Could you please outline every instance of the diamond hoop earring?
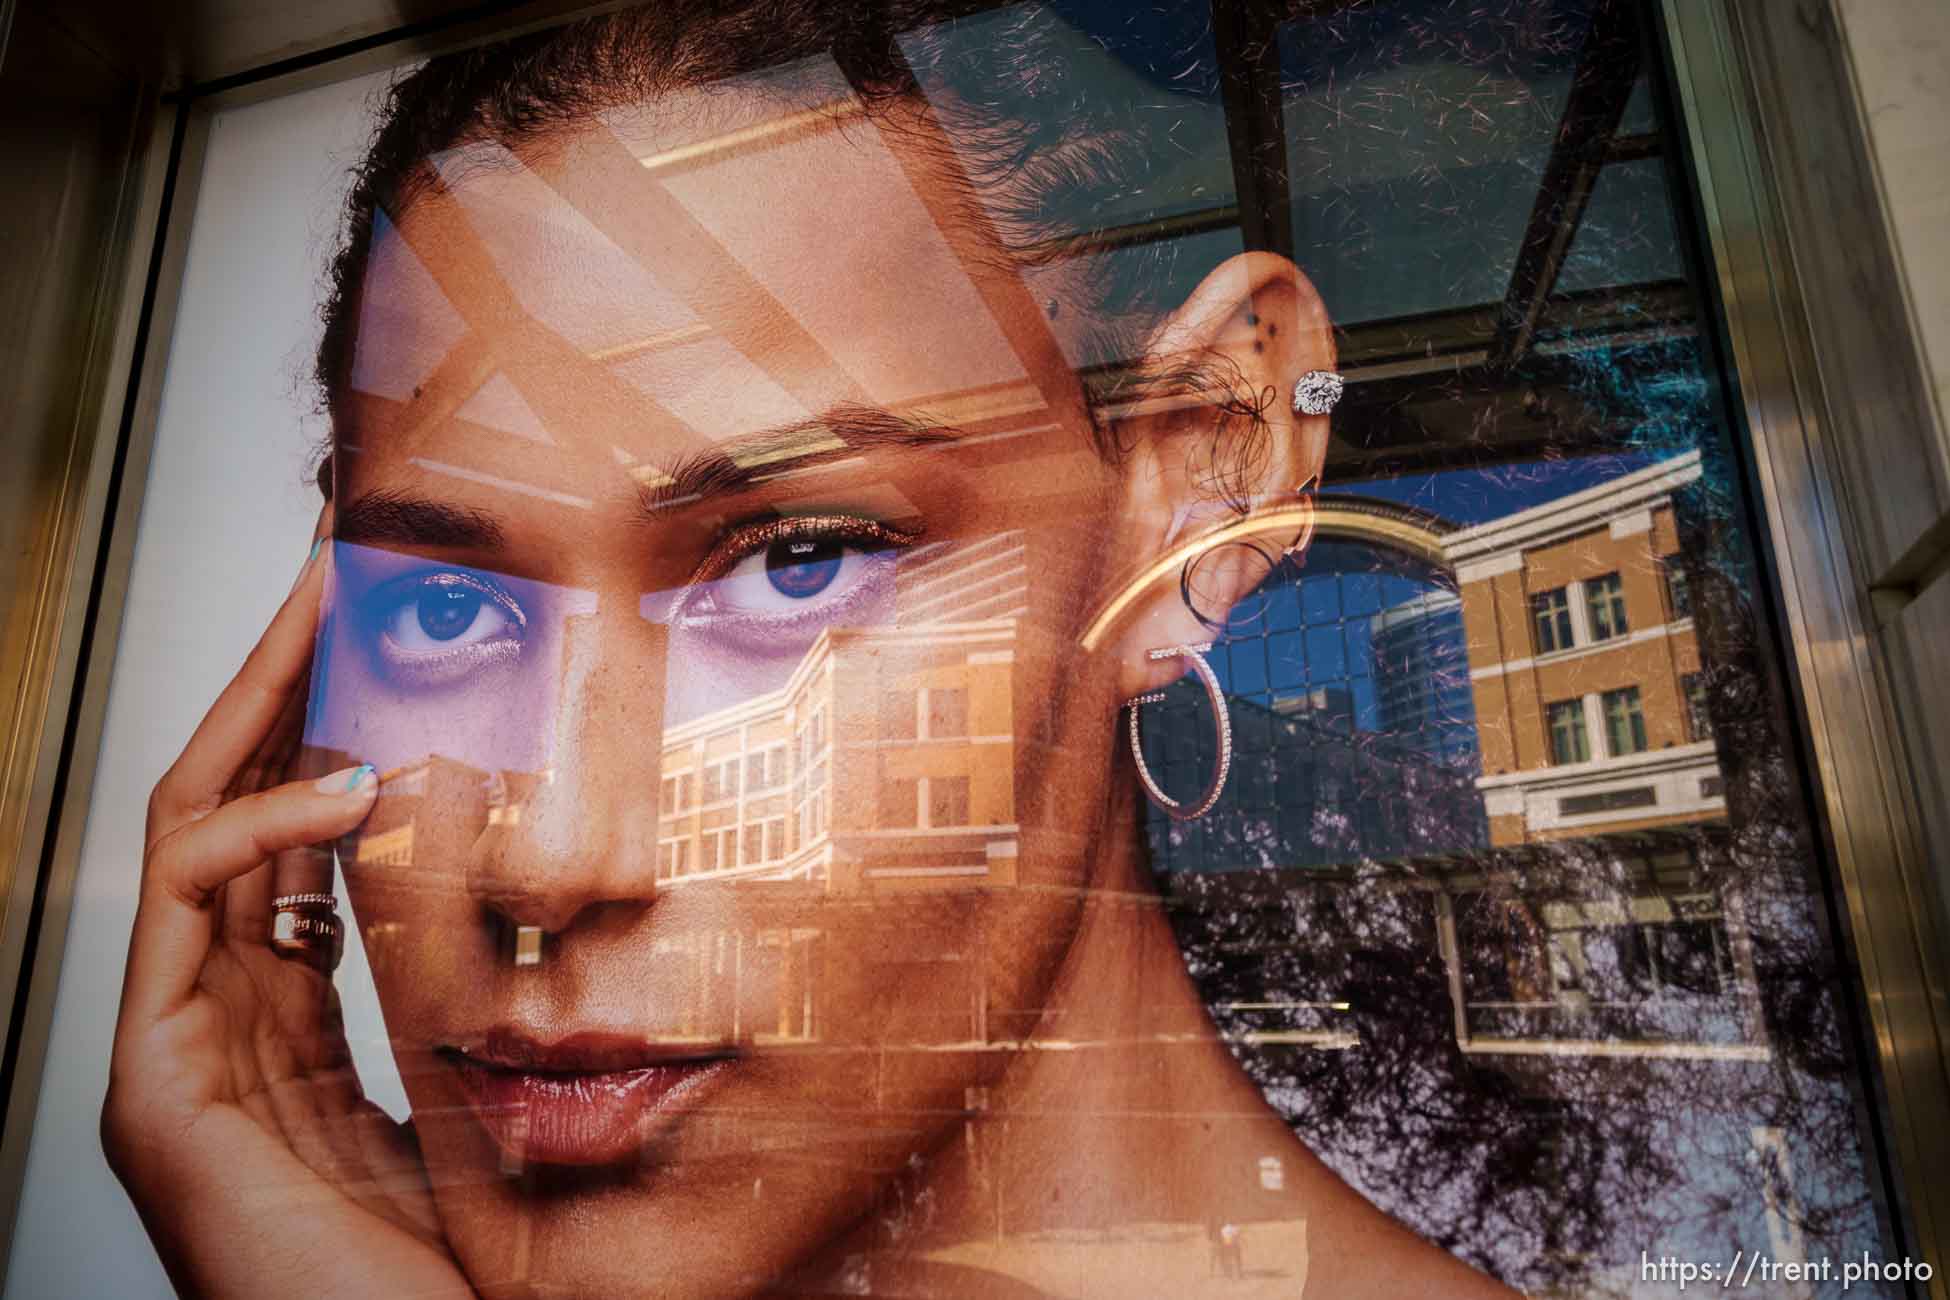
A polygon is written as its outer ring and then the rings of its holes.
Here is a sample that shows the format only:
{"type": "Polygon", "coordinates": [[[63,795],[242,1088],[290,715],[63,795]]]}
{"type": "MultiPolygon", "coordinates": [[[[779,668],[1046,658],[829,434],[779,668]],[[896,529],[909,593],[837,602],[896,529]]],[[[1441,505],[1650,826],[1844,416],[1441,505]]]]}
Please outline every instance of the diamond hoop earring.
{"type": "Polygon", "coordinates": [[[1232,745],[1229,713],[1218,680],[1204,656],[1212,647],[1212,641],[1182,644],[1148,651],[1147,658],[1154,661],[1176,658],[1186,658],[1200,679],[1212,704],[1218,728],[1219,750],[1215,774],[1198,802],[1190,806],[1181,803],[1164,792],[1148,769],[1142,752],[1139,712],[1144,704],[1163,701],[1163,692],[1146,693],[1127,702],[1129,740],[1140,782],[1148,797],[1174,820],[1187,821],[1203,816],[1217,803],[1228,776],[1232,755],[1232,745]]]}
{"type": "Polygon", "coordinates": [[[1322,370],[1311,370],[1302,375],[1295,383],[1292,401],[1294,411],[1299,414],[1317,416],[1329,414],[1340,400],[1345,390],[1345,380],[1339,373],[1322,370]]]}

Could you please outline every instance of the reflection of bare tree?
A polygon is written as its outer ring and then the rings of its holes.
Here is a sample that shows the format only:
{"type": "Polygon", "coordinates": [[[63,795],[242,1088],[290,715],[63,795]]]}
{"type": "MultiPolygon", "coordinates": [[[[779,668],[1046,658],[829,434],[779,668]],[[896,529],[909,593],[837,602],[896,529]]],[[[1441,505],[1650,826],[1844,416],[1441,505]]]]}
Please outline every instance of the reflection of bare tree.
{"type": "MultiPolygon", "coordinates": [[[[1833,1007],[1835,972],[1803,891],[1793,891],[1765,864],[1701,838],[1698,883],[1724,900],[1741,897],[1754,974],[1699,994],[1642,991],[1626,1016],[1571,999],[1557,1024],[1516,1037],[1484,1036],[1452,987],[1458,970],[1442,943],[1445,873],[1436,866],[1178,875],[1168,882],[1174,920],[1194,975],[1245,1066],[1312,1148],[1377,1203],[1446,1247],[1521,1286],[1567,1285],[1633,1260],[1646,1244],[1752,1242],[1770,1211],[1793,1223],[1812,1254],[1837,1253],[1867,1227],[1855,1110],[1845,1085],[1833,1007]],[[1778,1129],[1794,1157],[1796,1180],[1784,1190],[1774,1164],[1755,1155],[1754,1132],[1778,1129]],[[1280,1043],[1279,1029],[1340,1029],[1354,1044],[1339,1050],[1280,1043]],[[1759,997],[1755,1041],[1728,1041],[1745,998],[1759,997]]],[[[1483,855],[1454,865],[1483,887],[1472,900],[1492,921],[1534,912],[1550,899],[1613,904],[1622,916],[1642,894],[1628,845],[1582,844],[1483,855]]],[[[1544,974],[1534,920],[1508,929],[1512,989],[1522,998],[1544,974]]]]}

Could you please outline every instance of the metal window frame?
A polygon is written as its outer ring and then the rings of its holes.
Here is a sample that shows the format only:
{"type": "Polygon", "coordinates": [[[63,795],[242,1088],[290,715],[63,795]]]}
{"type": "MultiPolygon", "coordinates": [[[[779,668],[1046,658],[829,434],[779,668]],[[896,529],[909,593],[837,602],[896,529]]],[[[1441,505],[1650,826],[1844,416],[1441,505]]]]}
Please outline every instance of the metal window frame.
{"type": "MultiPolygon", "coordinates": [[[[1858,986],[1852,993],[1878,1067],[1871,1138],[1888,1174],[1886,1217],[1897,1247],[1939,1266],[1925,1294],[1950,1300],[1950,1181],[1929,1176],[1950,1164],[1950,994],[1950,973],[1917,794],[1897,724],[1914,683],[1891,672],[1875,610],[1873,497],[1859,464],[1837,445],[1863,425],[1867,386],[1824,381],[1816,339],[1867,314],[1881,335],[1911,336],[1900,305],[1806,293],[1792,217],[1811,200],[1808,172],[1781,163],[1782,132],[1806,127],[1806,111],[1789,113],[1788,97],[1825,99],[1835,136],[1821,143],[1868,167],[1845,69],[1808,81],[1806,51],[1787,29],[1810,18],[1834,25],[1833,0],[1645,0],[1656,28],[1687,156],[1673,161],[1691,190],[1726,363],[1745,422],[1744,452],[1814,786],[1812,810],[1822,824],[1837,885],[1836,918],[1858,986]]],[[[38,787],[53,791],[33,858],[37,903],[34,932],[0,982],[12,1010],[0,1151],[0,1223],[13,1225],[37,1106],[75,881],[187,243],[193,205],[172,198],[194,193],[213,112],[298,91],[428,53],[501,37],[616,4],[538,0],[483,15],[480,9],[284,59],[154,102],[156,126],[136,160],[141,180],[120,245],[104,252],[125,266],[93,438],[97,474],[76,489],[85,519],[101,521],[73,550],[63,627],[80,635],[59,743],[42,746],[38,787]]],[[[1229,106],[1255,103],[1254,80],[1242,73],[1226,86],[1229,106]]],[[[1887,228],[1876,222],[1851,238],[1887,241],[1887,228]]]]}
{"type": "MultiPolygon", "coordinates": [[[[1896,1251],[1934,1264],[1935,1277],[1914,1293],[1950,1300],[1950,1182],[1931,1175],[1950,1163],[1950,998],[1946,998],[1946,955],[1915,783],[1897,723],[1911,686],[1888,670],[1888,651],[1873,616],[1876,579],[1870,560],[1875,493],[1841,443],[1874,424],[1879,392],[1825,383],[1815,337],[1838,331],[1909,338],[1912,328],[1893,294],[1811,295],[1801,275],[1825,231],[1791,230],[1791,213],[1814,197],[1811,174],[1781,164],[1780,143],[1787,138],[1853,161],[1870,177],[1847,72],[1834,61],[1835,0],[1789,5],[1766,0],[1659,0],[1663,21],[1658,24],[1685,139],[1685,170],[1703,237],[1726,366],[1744,422],[1748,485],[1779,617],[1779,630],[1813,785],[1810,809],[1821,825],[1834,878],[1835,927],[1855,1013],[1866,1016],[1877,1119],[1868,1136],[1886,1171],[1884,1218],[1896,1251]],[[1788,112],[1789,97],[1817,104],[1826,139],[1806,141],[1816,115],[1788,112]]],[[[1849,234],[1868,245],[1889,236],[1879,221],[1849,234]]],[[[1853,196],[1874,212],[1877,196],[1853,196]]],[[[1890,375],[1891,388],[1917,377],[1890,375]]]]}

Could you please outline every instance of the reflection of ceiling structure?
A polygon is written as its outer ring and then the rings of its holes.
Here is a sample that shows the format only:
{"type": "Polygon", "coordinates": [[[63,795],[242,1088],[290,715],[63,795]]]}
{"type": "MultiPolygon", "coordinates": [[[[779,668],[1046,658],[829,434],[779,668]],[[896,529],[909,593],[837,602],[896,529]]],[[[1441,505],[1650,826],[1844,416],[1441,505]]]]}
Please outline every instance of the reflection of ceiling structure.
{"type": "MultiPolygon", "coordinates": [[[[1561,359],[1583,349],[1689,336],[1695,329],[1691,290],[1678,281],[1628,285],[1565,297],[1554,292],[1598,179],[1606,167],[1659,157],[1659,135],[1620,130],[1627,104],[1641,80],[1644,47],[1634,5],[1617,0],[1596,6],[1502,301],[1418,316],[1368,321],[1343,333],[1341,364],[1350,385],[1337,417],[1326,469],[1329,480],[1423,471],[1534,455],[1547,445],[1574,439],[1587,448],[1609,441],[1604,422],[1573,391],[1574,370],[1561,359]]],[[[1245,246],[1294,256],[1292,199],[1279,53],[1280,7],[1249,0],[1218,0],[1213,7],[1237,203],[1111,230],[1074,247],[1080,253],[1238,228],[1245,246]]],[[[1311,5],[1300,22],[1312,21],[1334,5],[1311,5]]]]}
{"type": "MultiPolygon", "coordinates": [[[[464,322],[519,321],[520,356],[486,356],[471,329],[411,388],[409,428],[485,409],[488,388],[523,420],[479,420],[484,430],[542,443],[568,392],[636,422],[714,437],[723,421],[659,407],[652,395],[686,390],[634,374],[665,363],[694,374],[698,348],[716,348],[749,374],[739,391],[767,383],[814,421],[831,399],[878,404],[915,419],[1046,427],[1072,399],[1037,385],[1063,347],[1021,280],[980,274],[985,250],[958,225],[928,177],[957,158],[924,105],[903,131],[881,131],[848,90],[846,66],[831,66],[816,98],[647,151],[624,122],[606,122],[598,144],[570,151],[518,149],[505,159],[522,184],[552,199],[624,259],[679,277],[662,291],[705,315],[587,348],[490,270],[504,258],[451,222],[440,241],[414,240],[411,251],[464,322]],[[874,155],[884,153],[942,234],[942,280],[958,297],[961,327],[988,340],[980,350],[1009,373],[949,376],[946,390],[895,400],[829,349],[834,343],[782,286],[765,283],[742,254],[738,232],[706,225],[686,186],[730,180],[783,148],[811,147],[837,131],[874,155]],[[808,390],[786,372],[829,377],[808,390]]],[[[1367,321],[1344,332],[1341,365],[1350,382],[1328,453],[1327,478],[1343,480],[1521,458],[1573,442],[1586,451],[1619,441],[1616,424],[1581,395],[1579,353],[1690,336],[1696,307],[1683,282],[1665,281],[1559,294],[1558,284],[1598,179],[1607,167],[1658,157],[1659,137],[1620,126],[1645,62],[1635,5],[1611,0],[1595,5],[1502,299],[1418,316],[1367,321]]],[[[1321,5],[1291,19],[1291,7],[1250,0],[1215,0],[1213,34],[1234,192],[1214,194],[1213,205],[1062,240],[1065,257],[1236,229],[1242,247],[1295,254],[1295,189],[1280,36],[1291,25],[1319,20],[1321,5]]],[[[659,472],[621,445],[616,454],[649,485],[659,472]]]]}

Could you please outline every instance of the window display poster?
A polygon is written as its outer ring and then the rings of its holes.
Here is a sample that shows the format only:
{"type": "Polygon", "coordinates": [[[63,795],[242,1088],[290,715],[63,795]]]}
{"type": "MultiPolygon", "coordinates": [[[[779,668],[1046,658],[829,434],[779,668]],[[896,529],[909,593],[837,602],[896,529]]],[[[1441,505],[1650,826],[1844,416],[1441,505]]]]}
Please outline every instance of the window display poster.
{"type": "Polygon", "coordinates": [[[298,1275],[321,1294],[1079,1296],[1150,1294],[1665,1295],[1742,1270],[1778,1295],[1899,1294],[1879,1229],[1855,1042],[1723,397],[1645,16],[1604,0],[1347,8],[803,3],[626,9],[216,116],[204,167],[8,1291],[257,1295],[298,1275]]]}

